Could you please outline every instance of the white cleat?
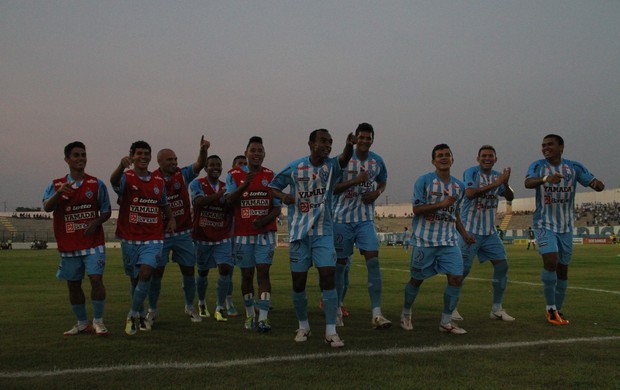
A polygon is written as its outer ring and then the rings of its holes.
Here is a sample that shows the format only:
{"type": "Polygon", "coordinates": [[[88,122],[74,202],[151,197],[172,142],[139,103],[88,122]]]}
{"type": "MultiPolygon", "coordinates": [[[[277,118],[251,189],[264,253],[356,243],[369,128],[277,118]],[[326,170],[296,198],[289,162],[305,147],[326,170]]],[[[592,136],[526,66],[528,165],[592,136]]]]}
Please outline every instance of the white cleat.
{"type": "Polygon", "coordinates": [[[460,335],[465,334],[468,332],[462,328],[459,327],[455,324],[451,322],[450,323],[444,324],[440,323],[439,329],[441,332],[460,335]]]}
{"type": "Polygon", "coordinates": [[[451,315],[451,320],[456,321],[463,321],[463,317],[460,314],[457,309],[454,309],[451,315]]]}
{"type": "Polygon", "coordinates": [[[301,329],[297,329],[295,339],[294,337],[295,342],[306,342],[309,336],[310,337],[311,336],[311,332],[310,329],[306,329],[300,328],[301,329]]]}
{"type": "Polygon", "coordinates": [[[413,330],[411,315],[407,315],[409,316],[401,316],[400,323],[401,328],[407,331],[409,331],[413,330]]]}
{"type": "Polygon", "coordinates": [[[335,333],[330,335],[326,335],[325,339],[325,343],[329,345],[333,348],[339,348],[344,347],[344,341],[340,339],[340,338],[337,333],[335,333]]]}
{"type": "Polygon", "coordinates": [[[515,318],[507,314],[505,310],[501,309],[502,310],[495,311],[491,311],[490,314],[490,319],[496,320],[507,321],[513,321],[516,319],[515,318]]]}
{"type": "Polygon", "coordinates": [[[387,319],[381,315],[377,316],[375,316],[372,320],[372,325],[374,329],[386,329],[391,327],[392,323],[387,319]]]}

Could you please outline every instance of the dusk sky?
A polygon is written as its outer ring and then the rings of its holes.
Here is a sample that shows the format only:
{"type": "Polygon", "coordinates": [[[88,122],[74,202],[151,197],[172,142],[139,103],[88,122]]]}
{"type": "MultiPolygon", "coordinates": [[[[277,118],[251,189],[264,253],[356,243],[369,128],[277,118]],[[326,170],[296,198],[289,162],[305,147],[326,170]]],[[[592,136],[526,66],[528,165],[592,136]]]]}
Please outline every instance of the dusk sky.
{"type": "MultiPolygon", "coordinates": [[[[0,211],[12,211],[18,206],[39,207],[44,189],[51,180],[68,173],[62,150],[67,143],[79,139],[87,145],[88,172],[109,183],[109,177],[134,140],[147,140],[155,153],[166,146],[175,150],[183,166],[196,160],[201,134],[213,143],[209,154],[219,154],[228,168],[234,156],[243,152],[250,136],[263,136],[267,155],[264,165],[278,172],[290,161],[309,153],[307,138],[312,129],[328,128],[334,139],[333,156],[341,151],[347,134],[363,122],[372,123],[376,132],[373,150],[383,156],[389,172],[388,189],[379,200],[380,204],[410,201],[415,178],[431,170],[431,150],[435,144],[449,143],[456,160],[451,174],[461,179],[463,170],[476,164],[475,157],[481,144],[494,144],[500,159],[495,168],[512,167],[511,184],[518,198],[535,195],[522,186],[528,165],[541,157],[542,136],[556,132],[566,140],[564,157],[582,162],[611,189],[620,187],[618,148],[620,144],[620,1],[579,0],[363,1],[58,1],[0,0],[0,105],[1,162],[0,211]]],[[[158,167],[154,157],[150,168],[158,167]]]]}

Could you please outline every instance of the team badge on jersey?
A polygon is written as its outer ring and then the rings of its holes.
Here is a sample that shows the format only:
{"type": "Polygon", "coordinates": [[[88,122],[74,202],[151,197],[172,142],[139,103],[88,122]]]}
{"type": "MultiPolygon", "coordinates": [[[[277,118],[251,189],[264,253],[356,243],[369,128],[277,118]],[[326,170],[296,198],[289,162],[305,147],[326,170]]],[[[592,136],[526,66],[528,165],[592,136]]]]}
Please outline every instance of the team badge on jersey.
{"type": "Polygon", "coordinates": [[[85,194],[85,196],[89,199],[91,199],[93,196],[94,195],[92,191],[88,190],[85,194]]]}
{"type": "Polygon", "coordinates": [[[154,187],[153,191],[155,195],[158,195],[160,191],[158,187],[154,187]]]}
{"type": "Polygon", "coordinates": [[[181,185],[178,181],[174,183],[174,188],[175,190],[179,190],[181,186],[181,185]]]}

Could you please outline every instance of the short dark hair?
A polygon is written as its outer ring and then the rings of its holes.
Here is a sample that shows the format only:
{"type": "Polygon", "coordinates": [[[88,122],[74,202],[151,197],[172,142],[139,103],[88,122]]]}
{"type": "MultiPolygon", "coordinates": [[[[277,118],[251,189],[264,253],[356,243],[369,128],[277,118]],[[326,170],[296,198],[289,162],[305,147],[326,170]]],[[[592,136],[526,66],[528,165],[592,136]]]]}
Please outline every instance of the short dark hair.
{"type": "Polygon", "coordinates": [[[236,161],[240,159],[248,160],[246,159],[248,158],[244,155],[238,155],[233,159],[232,166],[233,168],[236,167],[236,161]]]}
{"type": "Polygon", "coordinates": [[[67,159],[70,156],[71,152],[74,148],[81,148],[85,150],[86,150],[85,144],[79,141],[74,141],[65,146],[64,150],[64,154],[67,159]]]}
{"type": "Polygon", "coordinates": [[[564,145],[564,141],[562,137],[558,135],[554,134],[549,134],[545,136],[544,139],[549,138],[553,138],[557,141],[559,145],[563,146],[564,145]]]}
{"type": "Polygon", "coordinates": [[[447,144],[443,143],[435,146],[432,151],[432,160],[436,159],[435,158],[436,150],[449,149],[451,153],[451,151],[450,147],[447,144]]]}
{"type": "Polygon", "coordinates": [[[217,155],[209,155],[206,160],[207,162],[212,159],[216,159],[220,160],[221,163],[222,159],[217,155]]]}
{"type": "Polygon", "coordinates": [[[494,147],[490,145],[485,145],[481,146],[478,152],[478,156],[480,156],[481,151],[484,150],[492,150],[496,156],[497,154],[497,153],[494,147]]]}
{"type": "Polygon", "coordinates": [[[309,137],[309,141],[311,142],[315,142],[317,137],[317,133],[320,132],[325,132],[329,134],[329,132],[327,129],[321,128],[322,129],[317,129],[311,132],[309,137]]]}
{"type": "Polygon", "coordinates": [[[151,148],[149,144],[146,142],[141,140],[133,143],[132,144],[130,148],[130,154],[134,154],[137,149],[146,149],[150,152],[151,152],[151,148]]]}
{"type": "Polygon", "coordinates": [[[263,143],[263,141],[261,137],[257,136],[252,136],[249,140],[247,146],[246,145],[246,149],[253,143],[257,143],[262,145],[263,143]]]}
{"type": "Polygon", "coordinates": [[[373,140],[374,138],[374,130],[372,125],[368,123],[363,123],[359,124],[355,132],[356,137],[360,132],[367,132],[371,133],[373,140]]]}

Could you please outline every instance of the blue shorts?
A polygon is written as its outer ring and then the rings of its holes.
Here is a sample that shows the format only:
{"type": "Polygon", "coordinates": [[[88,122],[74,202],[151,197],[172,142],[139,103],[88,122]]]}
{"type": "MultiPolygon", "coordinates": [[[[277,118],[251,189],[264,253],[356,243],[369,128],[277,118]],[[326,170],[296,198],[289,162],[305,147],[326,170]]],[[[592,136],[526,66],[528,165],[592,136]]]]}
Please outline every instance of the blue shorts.
{"type": "Polygon", "coordinates": [[[235,264],[241,268],[253,268],[257,265],[265,264],[270,265],[272,264],[275,251],[275,244],[262,245],[260,244],[246,244],[234,243],[233,255],[235,259],[235,264]]]}
{"type": "Polygon", "coordinates": [[[459,246],[449,246],[427,247],[414,246],[411,257],[410,266],[410,276],[418,280],[424,280],[438,274],[457,275],[463,275],[463,261],[461,252],[459,246]]]}
{"type": "Polygon", "coordinates": [[[59,280],[78,281],[83,279],[85,274],[92,275],[103,275],[105,267],[106,259],[105,253],[95,253],[86,255],[66,257],[61,257],[56,276],[59,280]]]}
{"type": "Polygon", "coordinates": [[[334,248],[334,243],[333,236],[328,236],[307,236],[302,239],[291,242],[289,246],[290,268],[291,272],[307,272],[312,265],[318,268],[325,267],[336,267],[336,252],[334,248]]]}
{"type": "Polygon", "coordinates": [[[572,232],[562,233],[556,233],[550,230],[544,229],[533,229],[535,233],[538,245],[539,253],[542,255],[549,253],[558,253],[559,263],[565,265],[569,265],[571,261],[573,250],[573,236],[572,232]]]}
{"type": "Polygon", "coordinates": [[[125,272],[126,275],[132,278],[138,278],[140,267],[142,265],[147,265],[156,268],[160,260],[163,244],[161,243],[135,244],[126,242],[122,242],[121,245],[123,261],[125,272]]]}
{"type": "Polygon", "coordinates": [[[353,255],[354,249],[354,245],[361,250],[366,251],[379,251],[379,241],[376,233],[374,221],[363,221],[365,222],[341,223],[334,223],[334,242],[337,258],[341,259],[353,255]]]}
{"type": "Polygon", "coordinates": [[[198,271],[207,271],[212,268],[214,268],[218,265],[223,264],[227,264],[233,267],[233,261],[231,244],[228,240],[221,243],[213,245],[208,245],[197,243],[195,245],[197,264],[198,271]]]}
{"type": "Polygon", "coordinates": [[[460,247],[464,264],[471,267],[473,263],[473,257],[478,256],[479,263],[483,263],[489,260],[506,260],[507,256],[501,240],[498,234],[484,235],[479,235],[470,233],[477,241],[473,244],[469,245],[465,243],[463,239],[459,235],[460,247]]]}
{"type": "Polygon", "coordinates": [[[159,268],[166,266],[169,260],[171,250],[172,252],[172,261],[177,263],[181,266],[190,267],[194,267],[196,264],[196,253],[193,240],[190,233],[187,233],[164,238],[161,260],[157,263],[159,268]]]}

